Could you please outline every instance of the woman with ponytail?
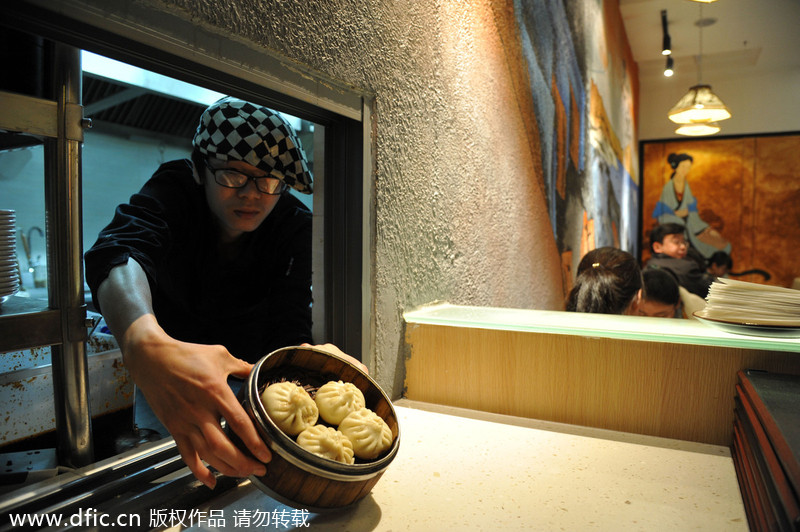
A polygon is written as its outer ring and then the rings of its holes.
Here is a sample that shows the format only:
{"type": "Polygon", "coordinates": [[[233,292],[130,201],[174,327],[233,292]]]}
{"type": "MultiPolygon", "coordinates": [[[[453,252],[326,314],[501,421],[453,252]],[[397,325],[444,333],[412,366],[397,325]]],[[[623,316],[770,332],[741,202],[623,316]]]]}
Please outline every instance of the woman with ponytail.
{"type": "Polygon", "coordinates": [[[613,247],[602,247],[588,252],[579,263],[575,283],[566,300],[566,311],[609,314],[635,314],[643,285],[641,270],[635,258],[629,253],[613,247]]]}

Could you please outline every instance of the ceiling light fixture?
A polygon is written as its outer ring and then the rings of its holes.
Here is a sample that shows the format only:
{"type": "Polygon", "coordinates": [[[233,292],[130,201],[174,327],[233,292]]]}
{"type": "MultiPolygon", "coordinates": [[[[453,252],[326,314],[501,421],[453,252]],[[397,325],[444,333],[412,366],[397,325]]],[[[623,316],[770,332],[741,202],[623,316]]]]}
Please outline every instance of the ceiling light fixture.
{"type": "Polygon", "coordinates": [[[701,136],[714,134],[720,131],[720,126],[715,122],[702,122],[698,123],[683,124],[676,129],[675,133],[688,136],[701,136]]]}
{"type": "Polygon", "coordinates": [[[669,77],[670,77],[674,74],[673,65],[674,67],[674,62],[672,56],[668,56],[666,60],[666,64],[664,72],[664,76],[669,77]]]}
{"type": "Polygon", "coordinates": [[[690,88],[689,90],[668,113],[669,119],[679,124],[698,126],[703,125],[708,126],[691,128],[681,127],[676,130],[676,134],[693,135],[713,134],[719,131],[719,126],[711,123],[730,118],[732,114],[721,100],[712,90],[710,85],[702,83],[702,28],[717,22],[712,18],[703,19],[702,14],[702,5],[700,5],[700,17],[695,24],[699,29],[699,38],[700,48],[698,58],[698,83],[690,88]],[[698,133],[694,131],[706,131],[703,133],[698,133]]]}
{"type": "Polygon", "coordinates": [[[668,32],[667,11],[662,9],[661,13],[662,29],[662,55],[668,56],[672,54],[671,45],[671,40],[670,36],[668,32]]]}
{"type": "Polygon", "coordinates": [[[716,1],[717,0],[690,0],[692,1],[700,3],[712,3],[716,1]]]}
{"type": "Polygon", "coordinates": [[[689,90],[669,112],[669,118],[674,122],[680,124],[686,124],[696,122],[709,122],[725,120],[731,117],[731,113],[722,101],[713,92],[710,85],[704,84],[691,86],[689,90]]]}

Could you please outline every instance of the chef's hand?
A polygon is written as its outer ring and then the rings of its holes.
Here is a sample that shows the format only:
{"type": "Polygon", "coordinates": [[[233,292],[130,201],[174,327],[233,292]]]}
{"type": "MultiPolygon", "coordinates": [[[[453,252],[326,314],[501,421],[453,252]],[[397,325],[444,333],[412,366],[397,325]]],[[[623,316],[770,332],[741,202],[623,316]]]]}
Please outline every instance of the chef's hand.
{"type": "Polygon", "coordinates": [[[335,345],[328,343],[326,344],[312,345],[308,343],[304,343],[300,346],[307,347],[312,347],[317,348],[337,357],[344,359],[362,370],[363,372],[368,373],[368,367],[365,365],[355,358],[343,352],[335,345]]]}
{"type": "Polygon", "coordinates": [[[263,476],[266,472],[265,465],[249,457],[236,447],[223,431],[219,421],[222,416],[254,456],[265,463],[271,461],[271,454],[248,416],[227,383],[228,374],[243,378],[249,374],[252,365],[231,355],[224,347],[195,344],[178,341],[168,336],[158,324],[152,314],[146,314],[135,320],[123,335],[121,346],[126,366],[136,384],[143,392],[155,414],[172,435],[182,458],[197,479],[210,488],[215,486],[216,480],[211,471],[203,464],[202,459],[225,476],[244,477],[251,475],[263,476]]]}

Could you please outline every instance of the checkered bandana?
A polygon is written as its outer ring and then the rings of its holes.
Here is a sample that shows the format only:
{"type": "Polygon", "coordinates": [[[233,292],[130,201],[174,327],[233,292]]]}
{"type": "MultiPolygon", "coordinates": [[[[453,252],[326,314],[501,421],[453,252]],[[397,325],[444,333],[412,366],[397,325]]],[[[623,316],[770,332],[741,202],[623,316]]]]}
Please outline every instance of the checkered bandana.
{"type": "Polygon", "coordinates": [[[203,114],[192,143],[202,154],[224,160],[241,160],[283,180],[287,185],[302,193],[311,194],[313,189],[313,177],[308,167],[303,149],[291,125],[272,110],[230,97],[226,97],[219,100],[206,109],[203,114]]]}

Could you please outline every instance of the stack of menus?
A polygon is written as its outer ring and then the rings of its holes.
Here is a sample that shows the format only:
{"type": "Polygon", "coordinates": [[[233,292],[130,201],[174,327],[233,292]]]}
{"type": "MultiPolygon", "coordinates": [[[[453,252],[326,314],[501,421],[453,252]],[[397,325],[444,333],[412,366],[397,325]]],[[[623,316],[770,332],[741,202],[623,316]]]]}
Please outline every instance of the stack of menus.
{"type": "Polygon", "coordinates": [[[705,307],[693,314],[695,318],[709,325],[731,333],[758,336],[800,338],[800,290],[783,287],[753,283],[723,278],[712,282],[707,295],[705,307]]]}
{"type": "Polygon", "coordinates": [[[800,531],[800,376],[775,374],[761,371],[747,370],[738,373],[732,454],[750,528],[755,531],[800,531]]]}

